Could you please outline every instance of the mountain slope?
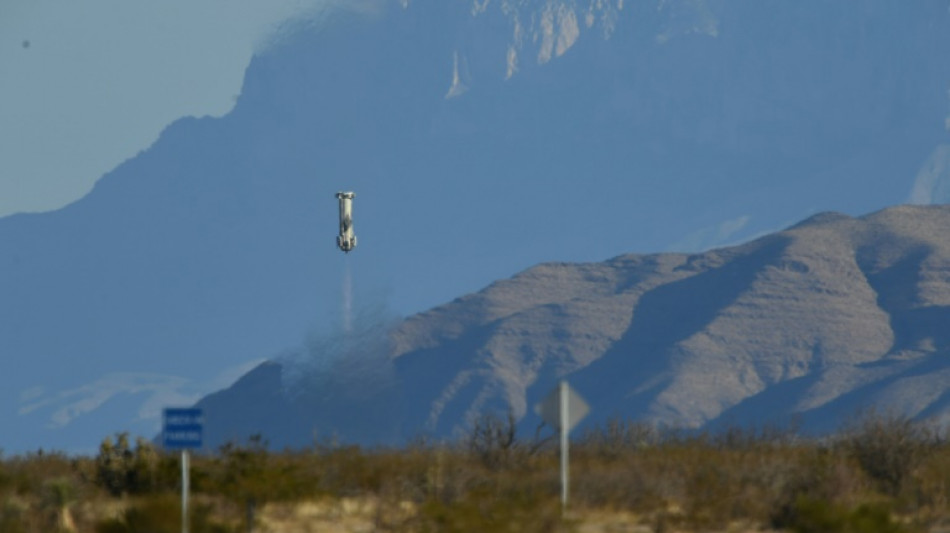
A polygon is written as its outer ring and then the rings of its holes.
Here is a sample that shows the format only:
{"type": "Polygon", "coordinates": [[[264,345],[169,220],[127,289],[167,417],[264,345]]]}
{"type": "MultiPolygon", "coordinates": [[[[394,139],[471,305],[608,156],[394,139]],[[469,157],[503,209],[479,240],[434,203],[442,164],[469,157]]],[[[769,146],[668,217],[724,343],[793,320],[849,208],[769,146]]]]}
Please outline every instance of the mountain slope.
{"type": "MultiPolygon", "coordinates": [[[[429,432],[439,436],[456,434],[481,412],[510,410],[529,427],[538,423],[530,408],[564,377],[591,403],[593,424],[617,416],[683,427],[780,422],[798,418],[806,431],[832,430],[859,409],[871,407],[942,421],[950,414],[944,383],[950,372],[950,246],[950,206],[900,206],[857,218],[831,213],[816,216],[790,228],[743,245],[696,254],[625,255],[597,264],[542,264],[472,294],[402,321],[388,332],[388,344],[374,348],[393,362],[398,384],[375,401],[345,407],[348,413],[373,413],[382,405],[397,405],[402,437],[429,432]]],[[[296,425],[347,436],[346,427],[317,416],[303,415],[296,425]]],[[[237,386],[220,394],[229,398],[219,408],[234,409],[260,398],[237,386]]],[[[344,403],[326,397],[322,410],[344,409],[344,403]]],[[[366,358],[371,348],[349,356],[366,358]]],[[[279,431],[272,439],[285,443],[279,431]]],[[[284,372],[296,363],[285,361],[284,372]]]]}
{"type": "MultiPolygon", "coordinates": [[[[294,28],[252,61],[232,113],[219,119],[183,119],[169,126],[155,144],[103,177],[87,197],[57,212],[0,218],[0,354],[10,367],[0,375],[0,421],[8,430],[1,445],[8,452],[48,447],[92,450],[105,435],[118,429],[147,434],[157,430],[161,406],[189,403],[226,384],[248,366],[295,346],[312,331],[337,328],[343,283],[350,278],[357,310],[384,299],[394,314],[413,314],[545,261],[591,262],[627,251],[697,250],[748,239],[823,209],[860,213],[903,202],[913,187],[917,202],[939,201],[945,179],[947,91],[950,86],[950,15],[943,0],[897,4],[868,0],[844,4],[681,1],[531,0],[521,1],[363,0],[339,3],[319,25],[294,28]],[[354,221],[361,248],[345,258],[335,249],[336,190],[356,190],[354,221]]],[[[692,340],[689,329],[746,292],[724,288],[693,317],[667,309],[675,298],[688,298],[693,285],[718,260],[741,278],[785,247],[776,241],[740,265],[725,255],[709,255],[710,266],[692,265],[688,256],[629,257],[583,267],[548,265],[502,285],[519,297],[491,296],[462,323],[452,318],[417,342],[434,350],[449,340],[485,354],[521,349],[524,362],[498,361],[508,376],[485,393],[474,384],[495,367],[457,376],[458,395],[446,392],[441,415],[429,414],[445,383],[405,400],[424,403],[420,421],[436,424],[467,411],[458,394],[517,400],[536,372],[548,376],[581,367],[609,349],[715,346],[719,328],[692,340]],[[681,321],[655,340],[626,340],[636,302],[681,321]],[[577,285],[581,297],[532,288],[531,276],[577,285]],[[537,345],[498,334],[537,329],[565,339],[537,345]],[[586,285],[613,293],[610,299],[588,299],[586,285]],[[681,279],[667,296],[653,289],[681,279]]],[[[392,341],[409,350],[396,368],[423,360],[408,329],[392,341]]],[[[742,396],[782,374],[771,366],[749,376],[742,396]]],[[[893,329],[900,339],[916,335],[910,322],[893,329]]]]}

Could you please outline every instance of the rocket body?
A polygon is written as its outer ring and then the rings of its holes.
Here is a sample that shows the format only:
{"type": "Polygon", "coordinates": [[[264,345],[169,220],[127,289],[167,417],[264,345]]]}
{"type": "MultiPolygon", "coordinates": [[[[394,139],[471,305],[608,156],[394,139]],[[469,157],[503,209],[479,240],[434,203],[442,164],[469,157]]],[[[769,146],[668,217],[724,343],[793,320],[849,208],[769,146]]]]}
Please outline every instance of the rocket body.
{"type": "Polygon", "coordinates": [[[353,231],[352,212],[352,201],[355,196],[355,192],[341,192],[336,194],[339,204],[339,234],[337,237],[337,245],[343,252],[347,253],[353,250],[357,244],[357,239],[353,231]]]}

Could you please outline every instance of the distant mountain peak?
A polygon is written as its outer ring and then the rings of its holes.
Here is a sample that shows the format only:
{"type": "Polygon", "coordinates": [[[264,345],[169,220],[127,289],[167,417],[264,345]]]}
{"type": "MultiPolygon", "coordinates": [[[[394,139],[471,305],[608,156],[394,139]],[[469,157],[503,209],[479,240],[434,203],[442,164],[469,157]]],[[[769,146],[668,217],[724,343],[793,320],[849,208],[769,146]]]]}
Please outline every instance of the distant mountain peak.
{"type": "Polygon", "coordinates": [[[788,229],[794,229],[812,226],[817,226],[834,223],[847,220],[852,220],[852,217],[842,213],[831,211],[822,212],[809,217],[804,220],[793,225],[788,229]]]}
{"type": "MultiPolygon", "coordinates": [[[[505,79],[509,79],[527,65],[543,65],[565,54],[576,44],[583,34],[591,33],[608,40],[617,29],[625,4],[623,0],[471,0],[469,12],[472,25],[492,28],[488,33],[495,34],[500,30],[505,43],[503,53],[491,60],[497,64],[504,64],[505,79]]],[[[710,23],[697,23],[695,16],[688,14],[697,11],[708,12],[704,0],[684,2],[679,0],[659,0],[657,10],[670,13],[671,22],[663,31],[662,40],[666,40],[679,32],[715,33],[697,28],[710,23]]],[[[459,61],[466,62],[470,53],[481,54],[483,47],[475,42],[456,51],[453,79],[447,98],[460,95],[464,86],[459,81],[459,61]]],[[[409,0],[399,0],[404,10],[425,9],[424,5],[417,5],[409,0]]]]}

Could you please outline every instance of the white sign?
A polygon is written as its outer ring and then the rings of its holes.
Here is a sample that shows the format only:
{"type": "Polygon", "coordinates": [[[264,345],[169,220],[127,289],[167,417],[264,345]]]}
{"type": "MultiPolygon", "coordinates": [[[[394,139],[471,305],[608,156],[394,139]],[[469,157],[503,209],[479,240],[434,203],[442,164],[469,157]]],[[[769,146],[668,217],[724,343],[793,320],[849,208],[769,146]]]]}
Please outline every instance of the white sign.
{"type": "Polygon", "coordinates": [[[589,413],[589,406],[576,392],[572,390],[566,381],[562,380],[557,388],[552,391],[535,409],[545,422],[554,427],[558,428],[560,435],[562,499],[562,510],[566,510],[569,490],[569,444],[568,433],[589,413]]]}
{"type": "Polygon", "coordinates": [[[562,419],[561,412],[562,400],[561,396],[562,386],[566,393],[567,431],[572,430],[589,412],[589,406],[565,381],[562,385],[554,389],[541,403],[537,404],[535,411],[546,423],[555,428],[560,428],[562,419]]]}

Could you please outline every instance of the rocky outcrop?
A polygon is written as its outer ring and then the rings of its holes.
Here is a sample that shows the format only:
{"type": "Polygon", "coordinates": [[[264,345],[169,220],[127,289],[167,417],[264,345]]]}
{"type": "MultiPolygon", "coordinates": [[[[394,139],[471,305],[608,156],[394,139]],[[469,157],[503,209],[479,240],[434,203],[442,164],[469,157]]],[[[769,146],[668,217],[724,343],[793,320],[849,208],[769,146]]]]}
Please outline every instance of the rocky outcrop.
{"type": "Polygon", "coordinates": [[[429,394],[414,414],[416,424],[442,431],[485,409],[511,407],[519,417],[530,413],[529,406],[558,378],[569,378],[601,417],[616,415],[678,426],[701,427],[709,423],[764,422],[800,415],[816,430],[839,422],[858,407],[875,405],[915,416],[943,416],[942,398],[943,360],[949,353],[950,240],[943,229],[950,227],[950,208],[903,206],[856,218],[835,214],[818,215],[784,231],[739,246],[695,254],[628,255],[597,264],[544,264],[471,295],[408,319],[394,331],[396,361],[414,395],[429,394]],[[447,368],[437,376],[421,370],[428,367],[447,368]]]}
{"type": "MultiPolygon", "coordinates": [[[[361,406],[346,405],[347,413],[374,412],[397,401],[401,435],[452,435],[465,430],[473,417],[488,410],[511,411],[529,427],[539,423],[530,407],[564,377],[591,403],[591,423],[616,416],[687,428],[734,424],[796,423],[809,432],[833,429],[865,407],[942,421],[950,412],[944,385],[950,374],[950,238],[950,206],[900,206],[857,218],[829,212],[743,245],[695,254],[624,255],[601,263],[541,265],[403,321],[390,330],[387,350],[395,368],[399,390],[361,406]]],[[[309,419],[316,428],[326,421],[309,419]]]]}

